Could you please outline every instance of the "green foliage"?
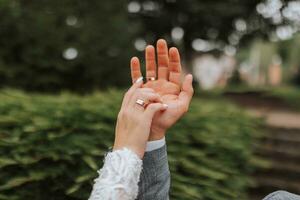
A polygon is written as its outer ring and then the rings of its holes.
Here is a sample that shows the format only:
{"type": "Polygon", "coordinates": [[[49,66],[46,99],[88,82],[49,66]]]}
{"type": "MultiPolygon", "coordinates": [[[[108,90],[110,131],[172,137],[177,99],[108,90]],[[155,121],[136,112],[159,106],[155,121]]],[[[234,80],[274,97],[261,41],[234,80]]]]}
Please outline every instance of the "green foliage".
{"type": "MultiPolygon", "coordinates": [[[[103,157],[113,142],[115,121],[122,97],[121,92],[113,90],[105,93],[97,93],[84,97],[68,94],[49,96],[34,94],[29,95],[18,91],[2,90],[0,96],[0,199],[20,200],[31,199],[64,200],[87,199],[90,193],[93,180],[97,175],[96,170],[101,168],[103,157]]],[[[206,100],[194,98],[190,111],[175,127],[170,130],[167,137],[170,166],[172,176],[171,199],[186,200],[198,199],[215,200],[246,199],[246,190],[250,183],[248,174],[252,167],[251,163],[253,138],[256,132],[254,121],[243,114],[240,110],[228,103],[221,101],[206,100]]]]}
{"type": "Polygon", "coordinates": [[[96,88],[103,88],[108,85],[121,86],[129,84],[129,59],[134,53],[133,45],[132,41],[138,25],[131,25],[127,17],[127,13],[126,4],[121,0],[103,0],[99,1],[95,0],[86,1],[72,0],[56,0],[46,1],[34,0],[27,2],[20,0],[1,0],[0,5],[0,85],[3,85],[31,90],[48,91],[56,91],[62,89],[74,90],[82,92],[96,88]],[[78,56],[72,60],[64,59],[63,54],[67,48],[75,48],[78,52],[78,56]]]}

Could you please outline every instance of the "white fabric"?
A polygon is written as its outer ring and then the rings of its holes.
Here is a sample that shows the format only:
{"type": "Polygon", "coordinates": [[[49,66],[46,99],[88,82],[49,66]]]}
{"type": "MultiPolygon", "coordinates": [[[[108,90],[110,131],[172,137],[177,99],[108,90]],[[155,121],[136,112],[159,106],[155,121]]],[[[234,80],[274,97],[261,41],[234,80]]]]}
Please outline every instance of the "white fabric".
{"type": "Polygon", "coordinates": [[[105,159],[103,168],[98,171],[99,177],[95,181],[91,195],[89,200],[133,200],[137,198],[138,192],[138,184],[142,167],[142,161],[135,153],[125,147],[124,149],[115,151],[108,153],[105,159]]]}
{"type": "Polygon", "coordinates": [[[162,147],[166,144],[165,137],[159,140],[151,141],[147,142],[146,151],[147,152],[148,152],[158,149],[162,147]]]}

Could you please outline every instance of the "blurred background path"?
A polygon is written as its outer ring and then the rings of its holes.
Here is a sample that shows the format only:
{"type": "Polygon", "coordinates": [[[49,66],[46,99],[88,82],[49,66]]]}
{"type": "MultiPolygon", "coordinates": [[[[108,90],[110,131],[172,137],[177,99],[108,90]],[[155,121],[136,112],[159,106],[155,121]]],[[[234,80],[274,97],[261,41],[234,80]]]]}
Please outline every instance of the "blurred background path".
{"type": "Polygon", "coordinates": [[[246,109],[247,112],[251,115],[265,120],[265,134],[260,144],[256,146],[256,154],[264,158],[269,162],[269,167],[258,169],[253,175],[256,181],[256,185],[250,190],[251,199],[256,200],[262,199],[266,194],[276,190],[283,190],[292,191],[296,193],[300,193],[300,111],[295,110],[287,104],[275,98],[265,98],[265,94],[254,92],[256,93],[230,93],[225,95],[231,100],[246,109]]]}
{"type": "Polygon", "coordinates": [[[266,124],[273,127],[284,128],[292,129],[292,128],[296,129],[300,129],[300,111],[294,109],[294,108],[277,98],[271,97],[266,97],[260,92],[255,92],[251,93],[244,93],[242,94],[228,93],[227,96],[236,103],[246,108],[247,111],[252,115],[256,117],[260,117],[266,119],[266,124]]]}

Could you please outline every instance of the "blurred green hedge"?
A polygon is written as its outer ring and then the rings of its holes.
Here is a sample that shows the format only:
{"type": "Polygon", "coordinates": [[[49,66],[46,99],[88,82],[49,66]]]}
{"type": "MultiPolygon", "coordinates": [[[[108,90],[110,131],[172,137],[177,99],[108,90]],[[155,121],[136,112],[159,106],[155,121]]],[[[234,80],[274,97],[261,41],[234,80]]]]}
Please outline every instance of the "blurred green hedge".
{"type": "MultiPolygon", "coordinates": [[[[35,199],[40,200],[64,200],[87,199],[90,193],[94,178],[97,176],[96,170],[102,167],[103,156],[112,145],[116,117],[119,109],[122,95],[120,91],[113,90],[82,97],[70,94],[62,94],[58,96],[50,96],[34,94],[29,95],[18,91],[2,90],[0,96],[0,199],[21,200],[35,199]]],[[[247,175],[251,169],[252,146],[256,130],[254,121],[241,112],[238,108],[220,100],[216,101],[194,98],[190,111],[167,135],[170,166],[172,176],[171,199],[185,200],[196,199],[218,200],[245,199],[247,188],[251,182],[247,175]]]]}

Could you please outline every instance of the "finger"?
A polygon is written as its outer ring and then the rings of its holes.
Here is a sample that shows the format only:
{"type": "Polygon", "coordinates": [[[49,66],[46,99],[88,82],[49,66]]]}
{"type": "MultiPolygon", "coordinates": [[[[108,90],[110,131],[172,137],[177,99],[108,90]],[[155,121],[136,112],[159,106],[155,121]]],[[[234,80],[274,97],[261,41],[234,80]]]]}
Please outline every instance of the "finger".
{"type": "Polygon", "coordinates": [[[143,76],[139,77],[129,89],[128,91],[129,93],[133,93],[136,89],[141,88],[143,84],[143,77],[141,77],[143,76]]]}
{"type": "Polygon", "coordinates": [[[150,92],[155,93],[155,90],[151,88],[146,87],[143,87],[139,90],[142,90],[144,92],[150,92]]]}
{"type": "Polygon", "coordinates": [[[143,83],[143,77],[139,77],[141,78],[138,78],[135,82],[129,89],[126,93],[123,99],[122,106],[122,107],[128,104],[130,100],[134,94],[137,89],[142,87],[143,83]]]}
{"type": "Polygon", "coordinates": [[[138,58],[137,57],[133,57],[130,62],[131,72],[132,83],[134,83],[138,78],[142,76],[140,68],[140,62],[138,58]]]}
{"type": "Polygon", "coordinates": [[[168,49],[166,41],[162,39],[159,39],[157,42],[157,47],[158,71],[158,79],[163,79],[168,80],[168,68],[169,60],[168,49]]]}
{"type": "Polygon", "coordinates": [[[145,101],[148,105],[148,103],[159,102],[160,102],[161,104],[162,100],[160,95],[156,93],[145,92],[143,93],[142,94],[141,98],[145,99],[145,101]]]}
{"type": "Polygon", "coordinates": [[[146,48],[145,56],[146,58],[146,77],[149,78],[151,77],[156,78],[156,65],[155,54],[155,50],[153,46],[152,45],[148,45],[146,48]]]}
{"type": "Polygon", "coordinates": [[[187,111],[193,95],[194,91],[192,84],[193,78],[194,77],[190,74],[185,77],[185,78],[182,85],[182,89],[179,95],[179,100],[184,107],[184,111],[187,111]]]}
{"type": "Polygon", "coordinates": [[[174,47],[172,47],[169,51],[169,81],[174,83],[178,85],[180,85],[181,68],[180,57],[178,49],[174,47]]]}
{"type": "Polygon", "coordinates": [[[134,105],[135,105],[137,100],[141,100],[144,101],[145,105],[145,106],[150,103],[156,102],[160,102],[161,103],[162,101],[161,96],[159,94],[152,92],[147,92],[142,90],[144,89],[139,89],[139,91],[138,89],[134,95],[133,94],[132,101],[131,100],[133,106],[134,105]]]}
{"type": "Polygon", "coordinates": [[[146,109],[144,113],[145,118],[148,120],[153,118],[156,112],[161,111],[163,111],[167,109],[167,105],[166,104],[158,103],[151,103],[153,104],[149,104],[146,109]]]}

